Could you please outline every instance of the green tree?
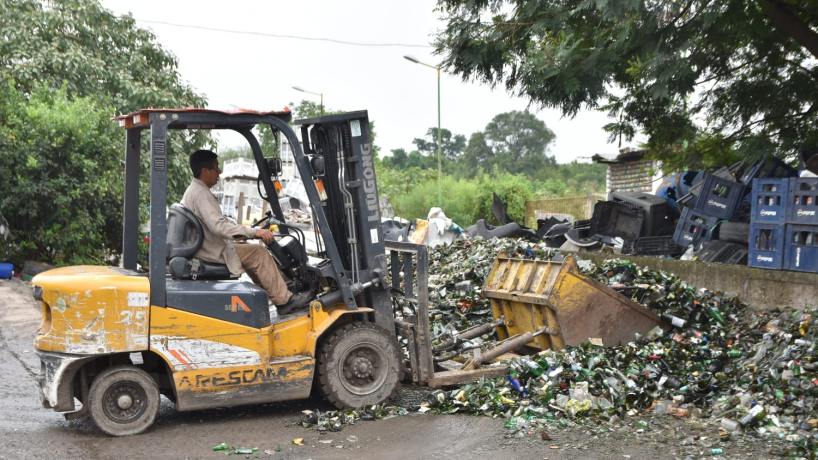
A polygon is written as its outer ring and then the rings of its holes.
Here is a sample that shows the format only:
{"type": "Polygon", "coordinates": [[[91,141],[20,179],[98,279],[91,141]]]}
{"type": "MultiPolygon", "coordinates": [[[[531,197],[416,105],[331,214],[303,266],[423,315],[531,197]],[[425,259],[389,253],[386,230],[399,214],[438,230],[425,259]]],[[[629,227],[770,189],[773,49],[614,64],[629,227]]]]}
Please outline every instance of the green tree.
{"type": "MultiPolygon", "coordinates": [[[[548,146],[555,138],[554,133],[546,127],[545,123],[529,112],[517,111],[512,111],[497,115],[489,122],[484,131],[483,136],[486,147],[491,151],[488,164],[484,165],[485,170],[496,167],[514,174],[530,174],[546,165],[552,165],[556,163],[553,157],[546,154],[548,146]]],[[[484,150],[479,143],[476,147],[477,152],[484,150]]]]}
{"type": "Polygon", "coordinates": [[[111,107],[99,106],[92,97],[69,99],[66,89],[54,90],[45,86],[32,88],[30,94],[24,94],[7,82],[0,86],[0,154],[4,179],[0,183],[0,211],[10,223],[12,239],[9,254],[0,254],[0,258],[9,259],[18,264],[27,259],[44,260],[55,263],[104,263],[109,250],[116,246],[121,236],[121,143],[112,141],[121,137],[121,132],[111,120],[111,107]]]}
{"type": "Polygon", "coordinates": [[[292,108],[293,120],[298,120],[303,119],[314,118],[322,116],[322,109],[323,111],[323,115],[328,115],[340,113],[344,111],[331,109],[325,106],[322,108],[320,104],[309,100],[302,100],[298,103],[289,102],[292,108]]]}
{"type": "Polygon", "coordinates": [[[479,173],[487,167],[490,167],[494,162],[494,153],[487,143],[484,132],[480,131],[472,134],[469,139],[458,165],[458,171],[467,177],[472,177],[479,173]]]}
{"type": "Polygon", "coordinates": [[[392,168],[401,169],[406,168],[408,163],[408,155],[405,149],[401,148],[391,150],[391,155],[383,158],[382,160],[385,165],[392,168]]]}
{"type": "MultiPolygon", "coordinates": [[[[463,152],[466,144],[466,138],[462,135],[455,135],[449,129],[442,128],[440,131],[440,139],[442,160],[456,161],[463,152]]],[[[428,129],[425,138],[416,138],[412,141],[419,153],[424,156],[436,158],[438,145],[438,129],[434,127],[428,129]]]]}
{"type": "Polygon", "coordinates": [[[60,88],[65,83],[69,97],[80,96],[103,97],[117,112],[124,113],[146,107],[169,107],[184,105],[202,106],[206,101],[182,81],[178,73],[176,59],[161,47],[152,32],[137,27],[132,16],[117,17],[93,0],[65,0],[55,1],[21,0],[0,0],[0,35],[4,38],[0,43],[0,68],[17,83],[17,87],[25,94],[30,94],[37,84],[44,83],[53,88],[60,88]]]}
{"type": "MultiPolygon", "coordinates": [[[[11,113],[25,113],[35,107],[43,113],[52,101],[54,110],[76,106],[86,108],[94,121],[98,110],[107,110],[105,126],[93,124],[75,135],[54,130],[17,130],[18,142],[62,145],[67,136],[83,146],[87,138],[102,142],[117,151],[114,163],[103,163],[117,174],[79,174],[54,189],[69,195],[82,195],[84,190],[99,190],[98,181],[106,181],[105,190],[120,190],[125,132],[117,129],[111,116],[147,107],[204,106],[206,101],[180,79],[175,58],[161,47],[152,33],[137,27],[132,16],[117,17],[93,0],[40,1],[36,0],[0,0],[0,74],[3,86],[11,84],[20,110],[9,109],[11,113]]],[[[121,201],[88,199],[108,217],[83,220],[85,228],[75,236],[88,242],[88,252],[77,251],[75,247],[66,253],[57,246],[31,248],[36,235],[31,234],[32,240],[20,243],[27,254],[53,255],[59,260],[74,260],[72,254],[85,258],[95,252],[98,259],[110,252],[117,253],[121,244],[121,201]],[[97,244],[96,235],[105,235],[104,244],[97,244]]],[[[211,142],[206,131],[174,131],[169,140],[169,200],[177,200],[190,180],[187,157],[190,152],[211,142]]],[[[91,149],[86,152],[70,150],[70,144],[67,149],[83,159],[76,164],[86,165],[89,171],[97,171],[91,163],[98,160],[98,152],[91,149]]],[[[15,170],[21,167],[19,156],[3,155],[0,159],[0,171],[15,170]]],[[[14,213],[6,207],[21,202],[17,189],[11,189],[0,211],[7,215],[14,213]]],[[[141,210],[147,211],[147,181],[143,181],[141,210]]],[[[58,155],[44,147],[34,151],[40,155],[58,155]]],[[[0,121],[0,128],[9,128],[12,119],[3,117],[0,121]]],[[[143,155],[143,171],[149,170],[149,155],[143,155]]],[[[9,219],[13,231],[24,222],[9,219]]],[[[143,135],[143,152],[148,152],[147,135],[143,135]]],[[[84,128],[65,122],[63,128],[84,128]]],[[[22,117],[18,119],[34,123],[38,120],[22,117]]],[[[80,110],[71,110],[74,115],[83,116],[80,110]]],[[[51,200],[53,196],[43,195],[42,200],[51,200]]],[[[50,162],[51,158],[41,158],[37,161],[50,162]]],[[[82,215],[82,208],[76,208],[77,216],[82,215]]],[[[37,244],[45,244],[43,239],[36,239],[37,244]]],[[[71,205],[79,205],[81,201],[71,201],[71,205]]]]}
{"type": "MultiPolygon", "coordinates": [[[[279,137],[279,133],[273,131],[268,125],[261,125],[256,128],[256,135],[259,141],[263,153],[265,157],[279,157],[280,153],[279,137]]],[[[252,158],[252,151],[249,151],[249,145],[248,148],[249,154],[248,158],[252,158]]]]}
{"type": "Polygon", "coordinates": [[[818,144],[818,67],[818,3],[789,0],[766,0],[606,1],[564,0],[532,1],[440,0],[439,7],[446,25],[436,38],[437,51],[443,55],[445,68],[466,78],[504,85],[511,92],[543,107],[556,107],[570,117],[583,108],[606,108],[615,120],[606,127],[613,139],[631,139],[639,129],[648,135],[651,152],[674,163],[698,164],[774,151],[783,157],[801,144],[818,144]]]}

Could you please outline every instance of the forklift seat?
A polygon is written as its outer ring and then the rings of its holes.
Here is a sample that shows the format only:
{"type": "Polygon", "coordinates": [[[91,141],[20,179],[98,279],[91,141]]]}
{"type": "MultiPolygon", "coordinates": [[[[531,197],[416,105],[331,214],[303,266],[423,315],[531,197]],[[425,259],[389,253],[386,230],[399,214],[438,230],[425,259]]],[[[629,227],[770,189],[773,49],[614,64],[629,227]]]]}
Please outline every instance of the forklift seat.
{"type": "Polygon", "coordinates": [[[192,257],[200,248],[203,242],[204,234],[201,222],[192,212],[177,202],[170,206],[167,222],[167,244],[168,250],[167,254],[168,270],[174,279],[189,280],[215,280],[230,279],[231,275],[226,265],[201,261],[192,257]]]}

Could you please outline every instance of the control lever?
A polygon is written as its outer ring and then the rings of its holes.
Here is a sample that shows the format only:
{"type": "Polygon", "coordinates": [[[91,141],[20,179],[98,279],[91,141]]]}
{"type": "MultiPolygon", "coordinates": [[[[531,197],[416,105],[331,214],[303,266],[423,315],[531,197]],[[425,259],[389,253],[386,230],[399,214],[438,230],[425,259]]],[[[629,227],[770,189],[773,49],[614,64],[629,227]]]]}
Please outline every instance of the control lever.
{"type": "Polygon", "coordinates": [[[267,220],[272,219],[272,213],[269,209],[260,219],[251,224],[251,228],[255,228],[256,227],[263,222],[267,220]]]}

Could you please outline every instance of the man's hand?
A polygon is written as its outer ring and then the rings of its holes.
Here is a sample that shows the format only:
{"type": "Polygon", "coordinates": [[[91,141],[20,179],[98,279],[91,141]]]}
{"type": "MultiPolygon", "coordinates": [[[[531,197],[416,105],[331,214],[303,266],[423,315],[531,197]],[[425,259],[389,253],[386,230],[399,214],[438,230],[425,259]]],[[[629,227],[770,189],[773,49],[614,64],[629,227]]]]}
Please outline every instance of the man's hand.
{"type": "Polygon", "coordinates": [[[255,237],[262,239],[265,243],[269,243],[268,244],[272,242],[274,238],[274,234],[270,231],[266,229],[257,229],[255,233],[255,237]]]}

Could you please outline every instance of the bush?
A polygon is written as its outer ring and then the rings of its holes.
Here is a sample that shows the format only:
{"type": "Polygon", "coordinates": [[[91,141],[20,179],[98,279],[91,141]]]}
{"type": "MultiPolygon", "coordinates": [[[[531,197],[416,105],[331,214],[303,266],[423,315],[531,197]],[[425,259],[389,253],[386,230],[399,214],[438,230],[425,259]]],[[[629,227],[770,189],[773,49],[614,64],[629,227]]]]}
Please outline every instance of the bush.
{"type": "Polygon", "coordinates": [[[438,200],[438,192],[437,179],[428,179],[415,186],[406,193],[393,199],[392,203],[398,216],[410,219],[419,218],[426,219],[430,207],[441,207],[449,218],[462,225],[470,225],[475,219],[479,212],[481,193],[479,183],[473,180],[457,179],[450,176],[444,176],[441,181],[441,200],[438,200]]]}
{"type": "Polygon", "coordinates": [[[39,86],[28,99],[11,84],[7,82],[0,84],[0,167],[4,177],[0,184],[0,211],[9,222],[11,233],[10,253],[1,257],[19,265],[26,259],[42,260],[57,264],[104,263],[106,256],[120,249],[121,227],[122,164],[120,152],[122,135],[110,118],[114,108],[101,106],[89,97],[68,98],[65,89],[55,90],[39,86]]]}

